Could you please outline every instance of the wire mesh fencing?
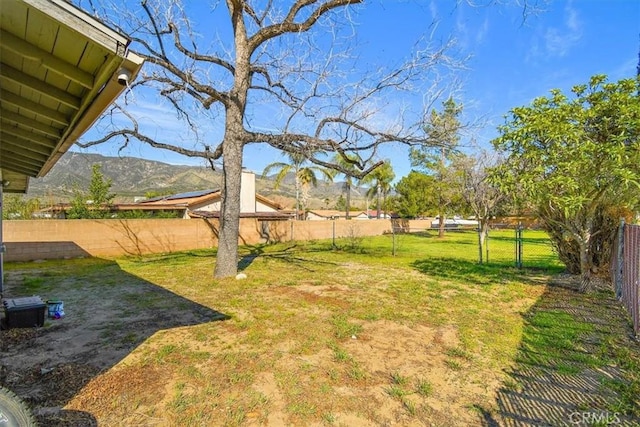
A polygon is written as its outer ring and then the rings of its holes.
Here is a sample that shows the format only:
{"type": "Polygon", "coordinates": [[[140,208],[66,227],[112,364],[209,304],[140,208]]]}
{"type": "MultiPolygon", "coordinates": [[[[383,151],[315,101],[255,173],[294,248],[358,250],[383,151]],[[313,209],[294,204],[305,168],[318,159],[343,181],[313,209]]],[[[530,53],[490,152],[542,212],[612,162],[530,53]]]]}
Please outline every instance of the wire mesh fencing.
{"type": "MultiPolygon", "coordinates": [[[[483,239],[479,230],[475,228],[451,227],[447,228],[445,233],[448,237],[448,242],[457,249],[453,253],[441,253],[442,257],[452,256],[467,259],[473,259],[482,264],[510,267],[546,269],[563,267],[547,233],[542,230],[514,225],[510,227],[493,228],[489,230],[487,236],[483,239]]],[[[438,235],[438,229],[434,227],[428,229],[418,230],[412,230],[394,229],[394,233],[401,235],[405,233],[416,234],[422,234],[432,238],[438,235]]],[[[393,243],[393,253],[397,247],[397,240],[394,236],[393,243]]]]}
{"type": "Polygon", "coordinates": [[[479,245],[479,261],[483,263],[513,266],[520,268],[547,268],[560,265],[557,254],[546,232],[540,230],[530,229],[519,226],[510,228],[492,229],[488,233],[483,245],[479,245]]]}
{"type": "Polygon", "coordinates": [[[617,298],[621,301],[631,316],[635,335],[640,339],[640,225],[625,224],[623,220],[619,228],[612,255],[611,266],[612,279],[617,298]]]}

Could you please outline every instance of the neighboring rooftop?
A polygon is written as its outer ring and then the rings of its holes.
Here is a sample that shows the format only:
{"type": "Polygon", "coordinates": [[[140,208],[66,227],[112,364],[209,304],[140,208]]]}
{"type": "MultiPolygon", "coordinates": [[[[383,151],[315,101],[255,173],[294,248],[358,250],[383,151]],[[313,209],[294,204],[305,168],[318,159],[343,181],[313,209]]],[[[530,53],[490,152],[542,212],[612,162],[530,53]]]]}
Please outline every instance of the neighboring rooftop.
{"type": "Polygon", "coordinates": [[[215,195],[219,197],[220,190],[199,190],[195,191],[181,193],[164,196],[160,196],[140,201],[136,204],[141,205],[148,205],[152,204],[157,205],[173,205],[180,204],[187,205],[199,202],[212,196],[215,195]]]}

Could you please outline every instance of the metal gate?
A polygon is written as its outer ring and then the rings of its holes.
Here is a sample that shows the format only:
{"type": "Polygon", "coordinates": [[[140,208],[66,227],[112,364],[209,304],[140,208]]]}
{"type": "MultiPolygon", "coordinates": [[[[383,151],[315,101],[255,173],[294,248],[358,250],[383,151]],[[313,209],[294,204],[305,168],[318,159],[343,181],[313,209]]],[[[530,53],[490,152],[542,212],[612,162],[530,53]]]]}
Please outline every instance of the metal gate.
{"type": "Polygon", "coordinates": [[[479,256],[480,263],[495,264],[520,268],[540,268],[545,269],[551,266],[560,267],[560,262],[548,236],[544,231],[529,229],[519,224],[513,227],[490,230],[484,244],[484,248],[479,249],[485,253],[479,256]]]}

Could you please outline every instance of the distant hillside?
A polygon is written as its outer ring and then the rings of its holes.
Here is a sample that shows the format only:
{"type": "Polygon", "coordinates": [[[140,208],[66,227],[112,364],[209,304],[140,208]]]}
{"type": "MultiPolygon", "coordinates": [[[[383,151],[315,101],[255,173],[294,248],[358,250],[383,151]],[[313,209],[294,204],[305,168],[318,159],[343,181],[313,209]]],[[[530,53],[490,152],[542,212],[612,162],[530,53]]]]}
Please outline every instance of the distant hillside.
{"type": "MultiPolygon", "coordinates": [[[[100,164],[103,175],[112,180],[111,192],[117,195],[116,202],[133,201],[135,197],[142,197],[149,192],[168,194],[207,189],[215,189],[220,187],[221,173],[204,166],[173,165],[161,162],[131,157],[110,157],[94,154],[67,152],[44,178],[30,179],[28,196],[49,199],[54,202],[66,201],[73,196],[73,188],[78,187],[85,192],[91,177],[93,164],[100,164]]],[[[295,203],[295,189],[293,176],[287,176],[276,191],[273,176],[262,178],[259,171],[254,171],[256,175],[256,186],[259,193],[287,207],[293,207],[295,203]]],[[[311,188],[311,199],[308,207],[315,208],[333,207],[342,190],[343,182],[332,183],[320,181],[317,188],[311,188]]],[[[352,193],[353,205],[364,204],[364,190],[356,188],[352,193]]]]}
{"type": "Polygon", "coordinates": [[[93,164],[100,164],[103,175],[112,180],[112,191],[121,199],[132,199],[137,196],[142,196],[151,191],[167,194],[195,190],[215,188],[219,188],[220,174],[203,167],[197,167],[178,165],[172,165],[160,162],[130,157],[108,157],[96,154],[91,154],[67,152],[44,178],[30,179],[29,196],[50,196],[63,198],[71,196],[74,186],[85,190],[91,178],[93,164]]]}

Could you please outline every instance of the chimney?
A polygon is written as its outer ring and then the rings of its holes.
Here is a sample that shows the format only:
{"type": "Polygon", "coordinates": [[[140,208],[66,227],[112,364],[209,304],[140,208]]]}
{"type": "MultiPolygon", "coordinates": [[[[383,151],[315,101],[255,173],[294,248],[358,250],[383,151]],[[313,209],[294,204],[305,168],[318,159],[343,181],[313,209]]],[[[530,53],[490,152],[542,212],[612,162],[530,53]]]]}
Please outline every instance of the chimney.
{"type": "Polygon", "coordinates": [[[241,179],[241,202],[240,209],[241,213],[256,213],[256,192],[255,175],[253,172],[243,169],[241,179]]]}

